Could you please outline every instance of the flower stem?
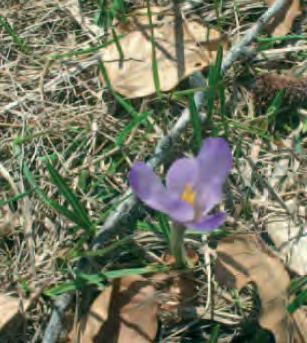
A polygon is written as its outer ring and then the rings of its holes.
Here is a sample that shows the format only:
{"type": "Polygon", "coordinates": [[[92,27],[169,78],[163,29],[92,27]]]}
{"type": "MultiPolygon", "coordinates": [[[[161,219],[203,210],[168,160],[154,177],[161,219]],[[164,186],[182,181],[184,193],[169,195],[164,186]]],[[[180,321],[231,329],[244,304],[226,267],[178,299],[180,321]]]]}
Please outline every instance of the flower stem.
{"type": "Polygon", "coordinates": [[[177,223],[174,223],[171,233],[170,242],[171,252],[175,259],[175,267],[179,269],[183,269],[187,266],[186,253],[184,246],[184,239],[185,227],[177,223]]]}

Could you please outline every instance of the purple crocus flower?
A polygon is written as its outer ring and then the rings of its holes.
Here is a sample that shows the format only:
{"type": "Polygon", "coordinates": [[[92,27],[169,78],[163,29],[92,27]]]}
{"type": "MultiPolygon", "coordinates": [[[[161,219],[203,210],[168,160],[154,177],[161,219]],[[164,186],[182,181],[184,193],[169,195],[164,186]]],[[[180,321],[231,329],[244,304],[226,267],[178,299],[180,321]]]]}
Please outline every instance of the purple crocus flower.
{"type": "Polygon", "coordinates": [[[174,162],[168,171],[166,177],[166,185],[164,186],[159,178],[145,163],[139,162],[135,163],[131,169],[129,177],[132,188],[138,198],[142,200],[145,204],[154,209],[168,214],[174,221],[184,224],[188,229],[209,231],[214,229],[221,225],[226,217],[226,213],[221,213],[209,215],[210,210],[221,201],[222,195],[222,187],[232,166],[232,157],[230,148],[227,142],[221,138],[209,138],[204,140],[203,146],[196,158],[182,158],[174,162]]]}

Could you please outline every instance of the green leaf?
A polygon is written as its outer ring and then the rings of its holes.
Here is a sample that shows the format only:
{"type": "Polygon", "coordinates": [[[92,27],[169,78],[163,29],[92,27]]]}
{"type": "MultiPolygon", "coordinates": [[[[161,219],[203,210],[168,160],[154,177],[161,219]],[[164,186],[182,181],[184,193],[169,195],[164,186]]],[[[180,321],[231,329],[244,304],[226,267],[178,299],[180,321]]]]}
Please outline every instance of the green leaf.
{"type": "Polygon", "coordinates": [[[120,146],[123,144],[125,137],[131,133],[133,129],[137,127],[143,122],[147,120],[151,113],[149,112],[147,113],[143,113],[129,123],[123,130],[120,134],[116,142],[117,147],[118,146],[120,146]]]}

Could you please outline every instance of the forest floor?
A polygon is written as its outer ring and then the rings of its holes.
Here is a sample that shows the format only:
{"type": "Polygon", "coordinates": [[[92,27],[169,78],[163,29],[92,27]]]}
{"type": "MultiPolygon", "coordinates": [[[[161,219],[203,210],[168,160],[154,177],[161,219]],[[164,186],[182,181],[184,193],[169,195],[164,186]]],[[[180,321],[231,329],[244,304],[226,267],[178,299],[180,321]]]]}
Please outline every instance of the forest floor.
{"type": "MultiPolygon", "coordinates": [[[[307,127],[307,28],[306,3],[293,23],[283,18],[277,23],[289,27],[274,34],[272,29],[261,30],[234,56],[226,68],[224,63],[232,47],[240,43],[268,8],[264,1],[227,0],[221,1],[182,1],[176,5],[184,23],[196,22],[216,30],[222,36],[223,54],[219,53],[216,59],[165,92],[155,83],[156,91],[133,99],[118,94],[112,87],[113,73],[108,82],[104,82],[104,51],[107,42],[120,43],[114,27],[137,9],[148,6],[146,1],[101,1],[102,7],[92,0],[2,0],[0,7],[0,301],[0,342],[55,342],[52,333],[63,341],[76,325],[79,315],[87,312],[94,298],[116,280],[133,275],[143,275],[148,281],[165,267],[170,278],[176,279],[182,273],[188,275],[188,285],[193,284],[186,298],[175,282],[167,291],[159,290],[159,329],[154,335],[156,342],[283,342],[285,332],[291,332],[292,315],[306,313],[307,285],[306,273],[307,127]],[[163,175],[176,158],[195,155],[205,137],[223,137],[230,145],[233,157],[233,167],[225,185],[221,208],[227,212],[227,219],[219,229],[210,233],[186,232],[185,243],[194,256],[192,266],[176,275],[165,254],[168,250],[167,240],[171,222],[166,215],[151,210],[136,200],[130,190],[128,176],[130,169],[136,161],[149,161],[159,175],[163,175]],[[247,237],[257,244],[252,257],[253,264],[246,266],[248,278],[228,286],[216,273],[219,250],[229,237],[247,237]],[[276,326],[266,322],[262,312],[271,301],[263,287],[274,292],[280,276],[273,274],[279,267],[287,286],[285,314],[276,326]],[[50,323],[55,304],[64,306],[63,329],[58,322],[50,323]],[[195,90],[192,77],[202,77],[205,86],[195,90]],[[204,101],[193,100],[193,94],[203,95],[204,101]],[[12,307],[5,304],[5,299],[13,299],[12,307]],[[260,269],[255,277],[253,268],[260,269]]],[[[148,87],[145,74],[140,73],[135,83],[148,87]]],[[[168,6],[172,6],[172,1],[151,1],[151,6],[168,6]]],[[[269,313],[274,320],[282,313],[280,309],[269,313]]],[[[287,13],[294,16],[295,11],[291,7],[287,13]]],[[[160,67],[153,59],[152,69],[160,67]]]]}

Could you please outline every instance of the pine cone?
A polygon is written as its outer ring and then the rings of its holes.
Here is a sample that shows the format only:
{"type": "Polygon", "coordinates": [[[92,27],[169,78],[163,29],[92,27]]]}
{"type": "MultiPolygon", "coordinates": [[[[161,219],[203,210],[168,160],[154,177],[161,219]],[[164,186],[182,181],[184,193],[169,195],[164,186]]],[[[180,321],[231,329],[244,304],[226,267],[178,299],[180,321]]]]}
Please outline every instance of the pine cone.
{"type": "Polygon", "coordinates": [[[282,103],[288,106],[303,107],[307,105],[307,77],[299,78],[292,76],[284,76],[276,74],[263,74],[257,77],[253,90],[256,106],[263,108],[268,108],[276,96],[280,91],[284,92],[283,100],[282,103]]]}

